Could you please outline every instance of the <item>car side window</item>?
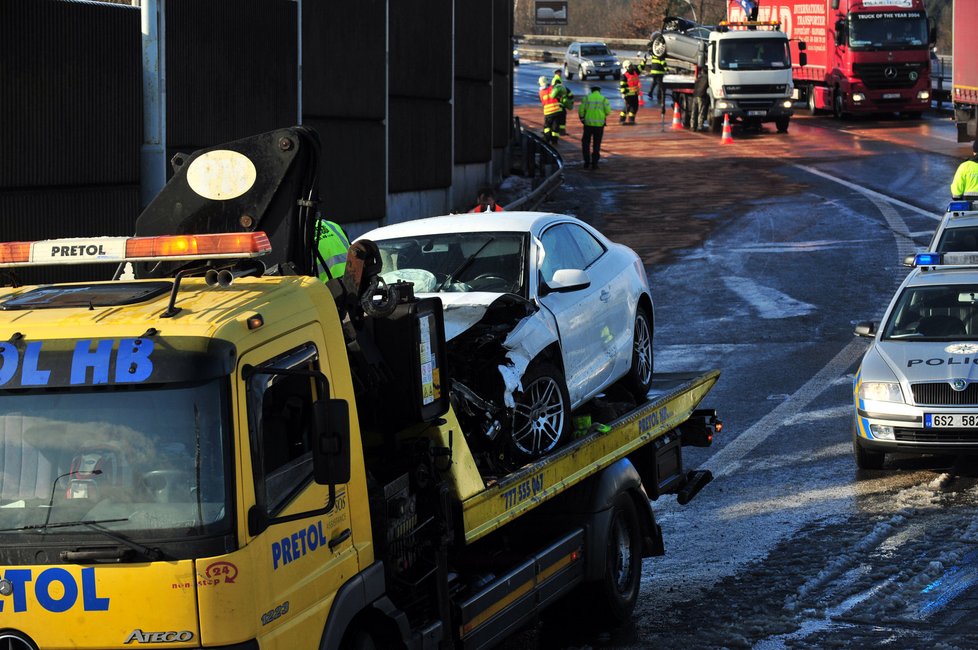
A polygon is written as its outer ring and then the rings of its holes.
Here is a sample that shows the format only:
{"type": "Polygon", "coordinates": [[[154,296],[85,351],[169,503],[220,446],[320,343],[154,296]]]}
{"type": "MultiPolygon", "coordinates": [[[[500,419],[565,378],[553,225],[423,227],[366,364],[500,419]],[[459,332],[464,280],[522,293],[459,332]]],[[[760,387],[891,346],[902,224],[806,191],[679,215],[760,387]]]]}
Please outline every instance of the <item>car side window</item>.
{"type": "Polygon", "coordinates": [[[575,224],[567,224],[568,232],[575,242],[580,252],[582,266],[573,268],[586,269],[594,263],[605,251],[605,247],[590,233],[585,229],[575,224]]]}
{"type": "Polygon", "coordinates": [[[571,230],[571,224],[560,224],[550,228],[541,235],[541,241],[544,251],[544,256],[541,266],[541,271],[544,281],[550,281],[555,271],[562,269],[585,269],[585,262],[583,257],[571,230]]]}
{"type": "MultiPolygon", "coordinates": [[[[312,478],[313,469],[311,448],[313,417],[313,381],[307,376],[258,373],[248,380],[248,412],[257,500],[269,514],[276,515],[312,478]]],[[[311,342],[261,366],[260,369],[288,369],[317,370],[318,351],[311,342]]]]}

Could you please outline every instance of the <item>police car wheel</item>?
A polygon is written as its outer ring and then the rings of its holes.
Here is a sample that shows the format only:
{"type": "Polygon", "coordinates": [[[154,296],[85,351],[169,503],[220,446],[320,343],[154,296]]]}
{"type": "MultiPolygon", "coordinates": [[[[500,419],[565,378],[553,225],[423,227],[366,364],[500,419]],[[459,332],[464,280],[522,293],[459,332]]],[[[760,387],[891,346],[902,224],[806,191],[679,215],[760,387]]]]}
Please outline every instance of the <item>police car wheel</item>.
{"type": "Polygon", "coordinates": [[[854,460],[858,468],[864,470],[877,470],[882,468],[885,460],[885,453],[864,448],[859,442],[855,429],[855,422],[853,422],[853,440],[852,438],[854,460]]]}
{"type": "Polygon", "coordinates": [[[624,623],[629,619],[637,601],[641,580],[641,530],[635,506],[628,494],[620,493],[615,500],[606,535],[607,541],[604,574],[596,584],[599,597],[593,600],[596,606],[599,621],[610,621],[616,624],[624,623]]]}

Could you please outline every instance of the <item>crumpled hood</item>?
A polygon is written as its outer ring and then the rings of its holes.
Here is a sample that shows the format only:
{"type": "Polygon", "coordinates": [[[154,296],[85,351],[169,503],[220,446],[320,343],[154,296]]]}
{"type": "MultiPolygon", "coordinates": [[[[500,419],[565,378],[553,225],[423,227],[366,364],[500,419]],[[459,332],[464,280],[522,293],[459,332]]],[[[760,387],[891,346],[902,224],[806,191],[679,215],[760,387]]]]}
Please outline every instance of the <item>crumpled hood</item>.
{"type": "Polygon", "coordinates": [[[978,343],[970,342],[925,342],[917,341],[888,341],[878,343],[876,347],[880,356],[898,377],[904,378],[911,383],[947,380],[962,378],[971,381],[978,381],[978,343]]]}

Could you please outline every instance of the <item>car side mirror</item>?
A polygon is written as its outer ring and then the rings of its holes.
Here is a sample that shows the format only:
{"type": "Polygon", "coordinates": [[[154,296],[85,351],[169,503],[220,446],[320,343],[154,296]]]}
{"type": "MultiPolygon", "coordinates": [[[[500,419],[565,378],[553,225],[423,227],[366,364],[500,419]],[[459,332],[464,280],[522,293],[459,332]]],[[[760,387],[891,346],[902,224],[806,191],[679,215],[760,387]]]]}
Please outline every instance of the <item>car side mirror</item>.
{"type": "Polygon", "coordinates": [[[877,330],[877,326],[876,322],[870,321],[864,321],[856,324],[854,331],[854,335],[862,337],[875,337],[877,330]]]}
{"type": "Polygon", "coordinates": [[[588,275],[585,271],[577,269],[559,269],[553,275],[552,279],[547,283],[548,289],[552,292],[570,292],[586,288],[590,286],[590,279],[588,275]]]}
{"type": "Polygon", "coordinates": [[[350,426],[349,406],[345,399],[320,399],[314,403],[315,444],[313,446],[313,472],[315,483],[323,485],[335,485],[349,483],[351,471],[350,426]]]}

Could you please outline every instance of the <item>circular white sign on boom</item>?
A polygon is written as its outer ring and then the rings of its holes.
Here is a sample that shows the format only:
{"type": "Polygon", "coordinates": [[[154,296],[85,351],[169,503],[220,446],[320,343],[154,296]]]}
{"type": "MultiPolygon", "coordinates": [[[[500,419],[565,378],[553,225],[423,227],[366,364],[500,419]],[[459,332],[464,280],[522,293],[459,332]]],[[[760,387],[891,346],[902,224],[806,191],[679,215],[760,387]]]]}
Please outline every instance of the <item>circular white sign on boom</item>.
{"type": "Polygon", "coordinates": [[[236,198],[247,192],[254,185],[257,175],[255,166],[249,158],[239,152],[228,150],[214,150],[201,155],[190,164],[186,174],[187,182],[193,191],[204,198],[222,201],[236,198]]]}

